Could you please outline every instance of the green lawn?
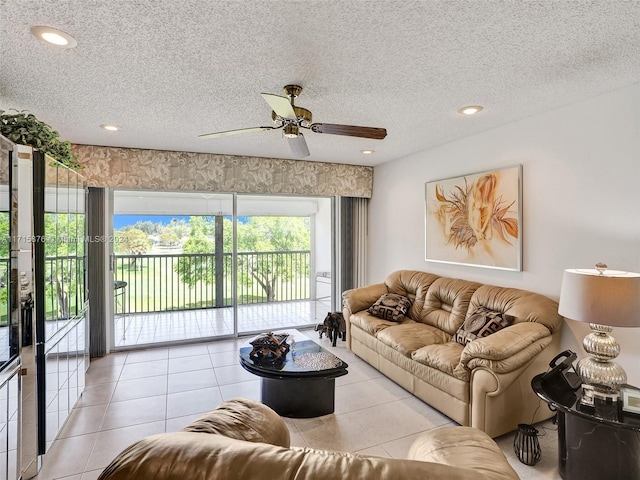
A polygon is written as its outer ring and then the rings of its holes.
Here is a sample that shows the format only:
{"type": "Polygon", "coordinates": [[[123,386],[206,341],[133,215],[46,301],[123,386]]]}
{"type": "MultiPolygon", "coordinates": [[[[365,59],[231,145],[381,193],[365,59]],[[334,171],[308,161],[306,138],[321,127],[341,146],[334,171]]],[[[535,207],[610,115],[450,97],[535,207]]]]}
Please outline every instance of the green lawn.
{"type": "MultiPolygon", "coordinates": [[[[117,311],[122,308],[122,300],[126,302],[125,308],[130,313],[211,308],[216,306],[215,283],[197,282],[193,287],[182,282],[173,267],[173,263],[162,257],[146,257],[132,265],[124,259],[119,259],[114,275],[116,280],[128,282],[121,297],[118,290],[114,291],[117,311]]],[[[309,299],[309,279],[305,278],[295,282],[283,282],[276,296],[276,301],[309,299]]],[[[256,283],[238,286],[238,304],[245,304],[266,302],[264,290],[256,283]]],[[[230,278],[225,284],[223,290],[223,306],[231,306],[233,301],[232,296],[232,283],[230,278]]]]}

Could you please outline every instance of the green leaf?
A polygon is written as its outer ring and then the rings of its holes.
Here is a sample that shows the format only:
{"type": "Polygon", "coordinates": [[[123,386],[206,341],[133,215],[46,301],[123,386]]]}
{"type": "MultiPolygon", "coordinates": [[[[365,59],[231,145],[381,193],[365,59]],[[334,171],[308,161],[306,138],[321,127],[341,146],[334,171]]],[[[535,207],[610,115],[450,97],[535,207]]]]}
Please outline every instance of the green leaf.
{"type": "Polygon", "coordinates": [[[19,111],[11,108],[10,113],[0,109],[0,134],[6,137],[12,142],[27,145],[36,148],[53,157],[55,160],[71,169],[76,170],[82,168],[82,165],[77,162],[77,156],[72,153],[70,141],[60,141],[58,132],[52,129],[52,127],[36,118],[36,116],[26,111],[19,111]]]}

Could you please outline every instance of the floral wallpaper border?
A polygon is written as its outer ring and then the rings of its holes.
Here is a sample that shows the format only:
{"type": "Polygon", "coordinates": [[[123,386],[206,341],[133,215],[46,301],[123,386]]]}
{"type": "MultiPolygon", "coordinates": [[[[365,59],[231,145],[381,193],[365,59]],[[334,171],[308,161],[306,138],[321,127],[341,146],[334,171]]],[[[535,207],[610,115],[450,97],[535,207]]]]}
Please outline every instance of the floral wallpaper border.
{"type": "Polygon", "coordinates": [[[116,188],[177,191],[182,190],[268,194],[290,194],[371,198],[373,182],[373,167],[282,159],[198,153],[166,151],[83,145],[73,145],[73,151],[84,168],[79,173],[84,177],[87,186],[116,188]]]}
{"type": "Polygon", "coordinates": [[[15,144],[5,137],[1,135],[0,136],[0,150],[12,150],[14,145],[15,144]]]}

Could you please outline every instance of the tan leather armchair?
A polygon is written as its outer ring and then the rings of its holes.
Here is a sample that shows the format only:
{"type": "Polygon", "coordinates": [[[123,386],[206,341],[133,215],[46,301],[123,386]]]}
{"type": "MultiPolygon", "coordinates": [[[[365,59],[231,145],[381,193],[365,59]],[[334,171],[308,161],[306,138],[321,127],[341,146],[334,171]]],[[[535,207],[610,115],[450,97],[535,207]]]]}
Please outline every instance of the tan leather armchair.
{"type": "Polygon", "coordinates": [[[358,479],[415,479],[440,478],[450,480],[518,480],[517,475],[493,440],[478,429],[459,427],[435,429],[424,433],[415,440],[409,452],[409,459],[394,459],[289,446],[289,433],[285,422],[268,407],[252,400],[236,399],[226,402],[178,432],[155,435],[136,442],[121,453],[105,468],[98,480],[331,480],[358,479]]]}

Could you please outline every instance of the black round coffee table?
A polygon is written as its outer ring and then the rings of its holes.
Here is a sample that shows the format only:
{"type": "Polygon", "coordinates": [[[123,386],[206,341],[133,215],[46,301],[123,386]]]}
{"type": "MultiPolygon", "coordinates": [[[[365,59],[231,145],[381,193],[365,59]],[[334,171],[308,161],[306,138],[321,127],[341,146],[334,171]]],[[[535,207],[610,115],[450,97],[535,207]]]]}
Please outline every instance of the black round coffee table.
{"type": "Polygon", "coordinates": [[[335,378],[346,375],[348,366],[346,363],[311,340],[290,342],[291,348],[282,361],[274,362],[263,362],[251,359],[249,355],[253,346],[240,347],[240,365],[251,373],[261,377],[261,386],[262,402],[282,416],[297,418],[315,417],[333,413],[335,408],[335,378]]]}

